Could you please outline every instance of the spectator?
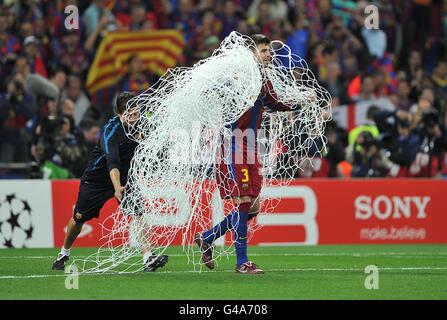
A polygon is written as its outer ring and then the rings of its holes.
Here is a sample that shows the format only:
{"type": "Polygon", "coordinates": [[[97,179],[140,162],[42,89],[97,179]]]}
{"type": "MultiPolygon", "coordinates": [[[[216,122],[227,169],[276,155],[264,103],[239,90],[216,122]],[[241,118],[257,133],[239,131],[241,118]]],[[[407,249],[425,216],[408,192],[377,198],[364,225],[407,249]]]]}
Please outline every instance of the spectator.
{"type": "Polygon", "coordinates": [[[213,11],[214,10],[216,5],[216,1],[214,0],[200,0],[198,6],[198,10],[202,13],[209,10],[213,11]]]}
{"type": "Polygon", "coordinates": [[[361,77],[361,86],[360,93],[357,95],[352,96],[352,100],[356,102],[363,101],[372,100],[376,98],[375,89],[375,84],[373,76],[369,74],[366,74],[361,77]]]}
{"type": "Polygon", "coordinates": [[[327,68],[329,63],[334,62],[338,62],[339,57],[337,48],[331,43],[325,43],[322,48],[321,55],[321,56],[318,62],[319,64],[318,75],[320,80],[322,81],[326,81],[327,79],[327,68]]]}
{"type": "Polygon", "coordinates": [[[83,19],[86,27],[86,31],[87,35],[90,35],[97,30],[99,24],[105,24],[105,28],[109,31],[116,30],[116,24],[114,15],[107,9],[105,0],[93,0],[91,5],[87,8],[83,15],[83,19]],[[100,20],[105,20],[105,22],[100,20]]]}
{"type": "Polygon", "coordinates": [[[82,75],[86,73],[88,67],[88,63],[87,56],[83,49],[80,45],[80,34],[75,30],[67,30],[67,32],[63,35],[62,40],[62,49],[58,58],[58,65],[63,68],[67,70],[71,74],[82,75]]]}
{"type": "Polygon", "coordinates": [[[387,175],[392,164],[384,155],[379,148],[379,141],[372,136],[370,132],[363,132],[357,136],[355,143],[349,146],[346,151],[346,158],[352,165],[351,177],[383,177],[387,175]]]}
{"type": "Polygon", "coordinates": [[[414,160],[409,169],[409,176],[414,177],[429,177],[440,176],[442,169],[442,158],[447,146],[447,136],[446,132],[443,132],[438,111],[434,109],[428,109],[423,112],[422,119],[415,131],[419,138],[420,143],[418,152],[414,160]]]}
{"type": "Polygon", "coordinates": [[[400,110],[395,112],[386,111],[382,111],[375,113],[374,118],[380,132],[382,136],[386,137],[385,147],[383,145],[383,149],[387,154],[387,158],[394,164],[398,166],[398,168],[394,167],[390,174],[394,176],[406,176],[409,167],[416,157],[417,151],[420,145],[420,138],[412,132],[412,115],[406,111],[400,110]]]}
{"type": "Polygon", "coordinates": [[[410,107],[412,106],[413,102],[410,98],[411,88],[409,82],[405,80],[401,80],[398,85],[397,96],[398,101],[396,107],[398,110],[402,110],[409,111],[410,107]]]}
{"type": "Polygon", "coordinates": [[[36,110],[36,104],[35,97],[24,89],[23,79],[17,74],[11,77],[7,84],[7,94],[0,96],[0,162],[25,162],[29,161],[29,147],[30,137],[26,131],[26,122],[31,119],[36,110]]]}
{"type": "Polygon", "coordinates": [[[52,98],[48,99],[44,98],[44,103],[41,107],[40,113],[37,115],[38,120],[33,128],[33,135],[32,140],[31,153],[37,162],[42,162],[46,158],[45,147],[48,143],[50,146],[53,141],[53,135],[58,124],[58,105],[56,100],[52,98]]]}
{"type": "Polygon", "coordinates": [[[336,106],[345,104],[349,103],[349,99],[347,95],[347,87],[345,83],[342,78],[340,65],[336,62],[333,61],[327,64],[327,80],[321,83],[329,92],[331,94],[333,101],[333,105],[336,106]]]}
{"type": "Polygon", "coordinates": [[[419,123],[422,119],[422,113],[431,108],[434,104],[434,97],[433,90],[430,88],[425,88],[419,98],[418,102],[412,105],[409,111],[410,111],[414,118],[415,123],[419,123]]]}
{"type": "Polygon", "coordinates": [[[95,146],[98,142],[100,129],[99,125],[96,121],[87,118],[82,122],[81,126],[82,134],[79,138],[80,154],[79,160],[73,167],[73,174],[78,177],[81,176],[84,170],[88,164],[88,156],[93,150],[95,146]]]}
{"type": "Polygon", "coordinates": [[[340,138],[337,135],[337,131],[335,122],[329,122],[326,128],[326,132],[327,140],[326,150],[321,157],[316,157],[304,164],[303,172],[302,177],[338,177],[343,176],[338,167],[338,166],[345,158],[345,153],[343,145],[340,138]]]}
{"type": "Polygon", "coordinates": [[[83,141],[86,145],[89,152],[93,149],[98,142],[100,129],[99,125],[96,121],[89,119],[87,119],[82,122],[81,126],[83,141]]]}
{"type": "Polygon", "coordinates": [[[169,25],[171,27],[182,31],[184,35],[185,42],[189,42],[189,41],[193,35],[195,30],[200,23],[200,21],[198,13],[195,9],[193,5],[191,0],[179,0],[178,10],[175,10],[172,14],[169,25]]]}
{"type": "Polygon", "coordinates": [[[66,84],[67,76],[66,72],[62,69],[57,69],[53,71],[51,77],[50,76],[50,81],[60,90],[60,94],[62,94],[65,89],[66,84]]]}
{"type": "Polygon", "coordinates": [[[232,31],[236,30],[240,19],[237,17],[236,12],[237,9],[234,0],[225,0],[224,3],[224,8],[223,13],[220,17],[222,24],[220,35],[221,38],[224,38],[229,35],[232,31]]]}
{"type": "MultiPolygon", "coordinates": [[[[61,114],[70,118],[74,121],[74,118],[75,106],[72,100],[65,98],[66,99],[62,99],[61,106],[61,114]]],[[[73,128],[75,126],[73,121],[73,123],[71,123],[71,128],[73,128]]]]}
{"type": "Polygon", "coordinates": [[[202,24],[197,29],[190,41],[189,47],[192,51],[187,53],[190,55],[189,60],[194,62],[209,56],[209,44],[207,47],[207,42],[216,40],[220,43],[218,36],[222,26],[221,22],[217,19],[213,10],[206,10],[202,12],[202,24]]]}
{"type": "Polygon", "coordinates": [[[19,39],[13,34],[8,31],[8,26],[7,15],[0,11],[0,92],[6,92],[6,83],[4,83],[4,79],[11,73],[15,60],[20,52],[21,48],[21,43],[19,39]]]}
{"type": "Polygon", "coordinates": [[[432,80],[434,85],[435,95],[440,107],[440,112],[445,112],[447,109],[447,61],[443,60],[438,62],[436,66],[432,76],[432,80]]]}
{"type": "Polygon", "coordinates": [[[34,32],[32,23],[29,21],[25,21],[20,24],[20,40],[23,42],[27,37],[35,35],[34,34],[34,32]]]}
{"type": "Polygon", "coordinates": [[[72,119],[68,116],[62,116],[58,121],[55,129],[53,138],[50,143],[42,146],[45,156],[43,157],[43,164],[41,168],[44,178],[51,179],[68,178],[75,177],[73,172],[79,162],[83,157],[82,149],[76,137],[72,132],[72,119]]]}
{"type": "Polygon", "coordinates": [[[414,23],[414,41],[415,47],[423,49],[425,48],[425,44],[429,35],[430,21],[430,6],[431,0],[427,1],[428,0],[413,0],[413,6],[412,11],[413,15],[412,20],[414,23]]]}
{"type": "Polygon", "coordinates": [[[421,53],[417,50],[412,50],[410,53],[406,70],[409,79],[413,79],[417,76],[417,72],[423,67],[422,64],[422,58],[421,53]]]}
{"type": "Polygon", "coordinates": [[[128,60],[126,66],[128,71],[120,81],[119,84],[119,91],[121,92],[125,91],[136,92],[140,93],[148,89],[151,85],[155,83],[155,78],[151,73],[147,72],[144,66],[143,61],[140,56],[136,55],[131,55],[128,60]]]}
{"type": "Polygon", "coordinates": [[[337,47],[339,55],[339,61],[341,68],[344,68],[345,61],[345,57],[355,55],[363,50],[363,44],[349,29],[344,27],[343,24],[334,22],[327,26],[327,30],[328,36],[332,43],[337,47]]]}
{"type": "MultiPolygon", "coordinates": [[[[59,176],[77,176],[85,162],[78,160],[76,168],[71,161],[65,161],[55,146],[65,144],[63,150],[80,149],[78,159],[82,159],[89,130],[77,131],[79,125],[92,119],[99,121],[107,117],[109,102],[119,89],[142,92],[158,79],[144,68],[149,65],[150,53],[139,56],[131,55],[124,65],[124,76],[108,88],[92,93],[92,103],[85,91],[86,77],[102,39],[111,31],[121,29],[134,31],[173,28],[182,30],[186,43],[178,66],[189,66],[199,60],[207,57],[218,47],[224,36],[235,30],[244,34],[265,33],[274,40],[281,40],[290,46],[293,53],[305,58],[316,78],[331,93],[333,106],[387,97],[398,111],[378,111],[373,117],[379,133],[372,133],[372,139],[363,132],[351,137],[347,159],[356,163],[351,174],[359,176],[375,176],[380,175],[421,177],[433,176],[443,171],[447,174],[446,138],[447,101],[446,94],[447,64],[442,58],[446,49],[445,34],[447,24],[441,20],[447,8],[440,0],[387,1],[321,0],[183,0],[121,1],[95,0],[91,2],[72,0],[63,0],[64,5],[77,5],[80,11],[79,31],[67,31],[64,26],[66,15],[61,6],[50,5],[55,1],[17,1],[12,5],[8,2],[0,7],[0,134],[15,139],[33,136],[31,154],[42,164],[49,160],[55,166],[46,169],[46,176],[61,166],[60,170],[69,170],[59,176]],[[56,101],[24,91],[22,103],[11,84],[16,80],[22,83],[33,72],[51,80],[60,90],[61,94],[56,101]],[[380,30],[366,30],[364,9],[370,2],[380,7],[380,30]],[[63,134],[62,115],[70,115],[70,134],[63,134]],[[76,144],[66,147],[70,135],[74,136],[76,144]],[[370,171],[372,163],[380,169],[370,171]]],[[[311,169],[308,176],[337,176],[342,165],[340,147],[349,145],[344,131],[327,127],[328,153],[315,159],[318,170],[311,169]]],[[[4,138],[0,141],[1,157],[7,157],[2,147],[22,149],[13,156],[26,162],[28,151],[25,144],[4,138]]],[[[369,111],[365,126],[374,126],[369,111]]],[[[361,108],[360,103],[348,108],[361,108]]],[[[97,127],[88,125],[94,132],[97,127]]]]}
{"type": "Polygon", "coordinates": [[[293,52],[305,60],[307,57],[307,51],[310,35],[309,28],[308,30],[309,24],[308,20],[302,19],[298,19],[295,23],[294,27],[294,31],[288,36],[286,43],[291,49],[293,52]]]}
{"type": "Polygon", "coordinates": [[[29,36],[23,41],[24,52],[28,60],[28,64],[30,65],[31,71],[33,73],[37,73],[45,77],[48,75],[45,63],[39,50],[39,40],[34,36],[29,36]]]}
{"type": "Polygon", "coordinates": [[[95,52],[104,36],[107,32],[110,21],[108,15],[102,15],[100,19],[97,24],[95,24],[96,28],[90,33],[89,32],[88,37],[84,45],[84,48],[89,55],[90,55],[89,60],[93,60],[95,52]]]}
{"type": "Polygon", "coordinates": [[[26,79],[31,72],[30,67],[26,58],[27,57],[22,56],[18,56],[15,62],[14,74],[15,73],[20,74],[23,79],[26,79]]]}
{"type": "Polygon", "coordinates": [[[147,19],[147,14],[145,6],[142,4],[134,4],[131,8],[131,18],[129,28],[130,31],[138,31],[149,30],[153,29],[153,25],[151,21],[147,19]]]}
{"type": "Polygon", "coordinates": [[[74,116],[75,126],[79,126],[86,112],[90,107],[91,104],[87,96],[83,90],[81,80],[78,76],[73,75],[68,78],[67,86],[66,97],[74,102],[75,106],[74,107],[74,116]]]}
{"type": "Polygon", "coordinates": [[[378,106],[372,105],[374,106],[369,107],[367,113],[367,118],[365,123],[352,129],[349,133],[348,140],[349,145],[350,145],[354,144],[356,140],[357,142],[357,137],[363,132],[369,132],[374,139],[377,139],[379,136],[379,131],[374,120],[374,115],[380,110],[378,106]]]}
{"type": "Polygon", "coordinates": [[[400,24],[395,22],[399,19],[397,15],[398,9],[396,4],[392,1],[384,0],[379,0],[379,2],[374,3],[377,5],[380,16],[380,28],[385,32],[387,41],[387,51],[397,56],[399,55],[402,49],[402,41],[401,36],[402,32],[400,24]]]}
{"type": "Polygon", "coordinates": [[[262,1],[259,5],[258,10],[258,14],[256,22],[256,30],[254,30],[258,33],[266,34],[270,34],[273,28],[274,23],[275,23],[271,16],[270,3],[266,1],[262,1]]]}
{"type": "Polygon", "coordinates": [[[354,11],[355,10],[357,6],[355,2],[351,0],[333,0],[331,1],[332,7],[332,14],[337,17],[340,17],[344,25],[347,26],[351,23],[354,11]]]}

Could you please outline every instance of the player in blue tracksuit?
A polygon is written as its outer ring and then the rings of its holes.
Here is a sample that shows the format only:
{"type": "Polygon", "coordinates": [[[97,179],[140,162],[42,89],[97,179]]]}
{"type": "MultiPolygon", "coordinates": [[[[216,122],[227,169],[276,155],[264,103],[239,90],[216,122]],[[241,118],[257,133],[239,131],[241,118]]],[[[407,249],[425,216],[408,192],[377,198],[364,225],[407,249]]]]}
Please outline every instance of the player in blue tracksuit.
{"type": "MultiPolygon", "coordinates": [[[[115,197],[118,202],[121,203],[127,180],[127,176],[137,143],[127,137],[124,128],[125,125],[135,123],[139,118],[138,112],[132,112],[132,120],[127,117],[124,124],[123,117],[126,110],[127,104],[135,95],[129,92],[123,92],[118,96],[115,108],[116,116],[108,121],[101,131],[100,139],[91,154],[89,160],[88,165],[84,172],[80,182],[80,187],[76,204],[74,209],[73,216],[69,221],[67,227],[67,232],[62,249],[53,264],[53,270],[63,270],[66,262],[69,258],[71,248],[75,240],[79,234],[84,223],[94,218],[98,218],[101,209],[108,200],[115,197]]],[[[146,271],[155,271],[157,268],[165,265],[168,259],[166,255],[157,256],[151,255],[149,248],[144,250],[143,254],[144,266],[146,271]]]]}

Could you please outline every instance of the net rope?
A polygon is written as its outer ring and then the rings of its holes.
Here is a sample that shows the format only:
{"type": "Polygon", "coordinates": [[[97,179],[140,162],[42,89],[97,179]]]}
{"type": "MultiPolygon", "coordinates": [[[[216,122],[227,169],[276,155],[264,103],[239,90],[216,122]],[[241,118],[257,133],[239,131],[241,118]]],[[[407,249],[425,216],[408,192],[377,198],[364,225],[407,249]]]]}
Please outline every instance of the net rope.
{"type": "MultiPolygon", "coordinates": [[[[195,270],[203,270],[199,248],[193,244],[194,235],[211,227],[217,218],[223,218],[228,206],[220,198],[216,181],[216,164],[227,160],[225,141],[231,141],[232,134],[231,125],[256,103],[265,82],[271,82],[270,90],[277,102],[289,106],[291,111],[281,112],[267,110],[263,113],[261,127],[255,134],[257,157],[262,166],[263,186],[286,185],[293,179],[304,162],[316,156],[321,156],[325,149],[326,141],[324,134],[325,124],[330,118],[331,97],[327,91],[319,85],[305,61],[292,53],[289,47],[278,41],[272,41],[272,61],[266,66],[259,62],[254,55],[257,49],[252,40],[233,31],[208,58],[200,61],[190,68],[178,68],[170,70],[153,86],[130,101],[123,119],[138,117],[138,121],[134,123],[123,121],[127,136],[139,143],[132,159],[123,200],[116,211],[108,217],[102,225],[102,235],[100,247],[95,254],[73,261],[81,272],[136,272],[142,270],[141,252],[148,251],[157,256],[165,253],[174,240],[181,241],[187,262],[195,270]]],[[[227,246],[216,246],[213,257],[217,263],[224,257],[229,258],[234,249],[230,244],[234,241],[234,233],[228,232],[226,240],[221,239],[215,244],[222,244],[226,242],[227,246]]],[[[263,215],[273,213],[281,198],[261,196],[260,201],[263,215]]],[[[249,225],[249,240],[260,227],[253,218],[249,225]]]]}

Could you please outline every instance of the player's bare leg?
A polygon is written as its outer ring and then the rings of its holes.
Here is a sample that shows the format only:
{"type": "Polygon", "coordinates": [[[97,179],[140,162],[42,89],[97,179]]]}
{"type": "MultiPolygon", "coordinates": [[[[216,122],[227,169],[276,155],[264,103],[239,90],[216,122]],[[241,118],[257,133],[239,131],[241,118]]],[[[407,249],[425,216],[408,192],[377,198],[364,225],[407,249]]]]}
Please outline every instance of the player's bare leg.
{"type": "Polygon", "coordinates": [[[148,272],[153,272],[157,269],[164,266],[168,261],[168,255],[153,255],[151,249],[151,231],[149,226],[145,222],[141,216],[137,216],[133,218],[134,227],[138,236],[137,240],[143,257],[144,270],[148,272]]]}
{"type": "Polygon", "coordinates": [[[79,235],[82,229],[83,225],[83,223],[76,222],[73,218],[70,218],[70,219],[67,225],[67,232],[64,241],[64,247],[66,250],[70,250],[73,245],[74,242],[79,235]]]}
{"type": "Polygon", "coordinates": [[[67,231],[65,237],[63,246],[61,250],[53,264],[52,269],[55,270],[64,270],[65,264],[69,259],[71,248],[74,242],[79,235],[83,227],[83,223],[77,222],[71,217],[67,225],[67,231]]]}

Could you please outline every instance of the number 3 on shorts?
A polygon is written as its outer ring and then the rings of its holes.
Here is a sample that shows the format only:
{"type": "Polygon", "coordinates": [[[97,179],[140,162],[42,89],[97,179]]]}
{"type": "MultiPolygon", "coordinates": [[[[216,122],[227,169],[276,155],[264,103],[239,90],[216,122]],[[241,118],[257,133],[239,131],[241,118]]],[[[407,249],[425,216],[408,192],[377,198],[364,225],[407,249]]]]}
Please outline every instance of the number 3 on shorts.
{"type": "Polygon", "coordinates": [[[243,179],[240,181],[244,182],[244,183],[249,181],[248,170],[249,169],[241,169],[241,170],[244,175],[243,179]]]}

